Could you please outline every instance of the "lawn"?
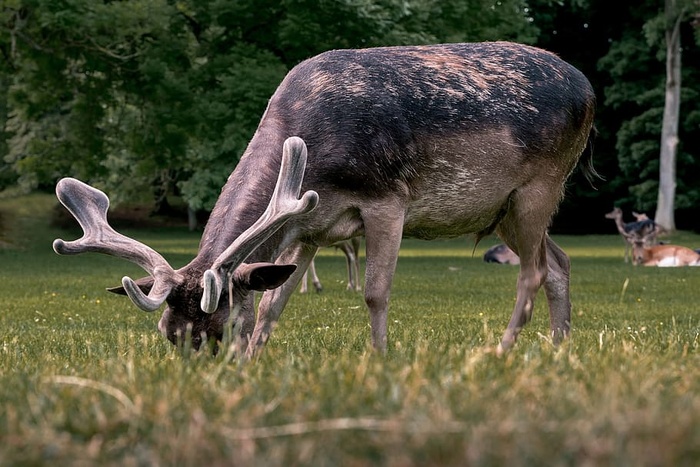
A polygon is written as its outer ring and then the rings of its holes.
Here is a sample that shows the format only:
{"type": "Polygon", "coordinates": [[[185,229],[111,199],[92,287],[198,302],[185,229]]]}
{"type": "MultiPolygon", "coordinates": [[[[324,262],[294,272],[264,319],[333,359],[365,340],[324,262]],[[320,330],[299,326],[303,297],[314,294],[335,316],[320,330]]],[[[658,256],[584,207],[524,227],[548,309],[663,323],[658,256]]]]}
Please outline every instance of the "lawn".
{"type": "MultiPolygon", "coordinates": [[[[0,200],[0,465],[388,465],[606,465],[625,466],[696,465],[700,460],[700,268],[642,268],[625,264],[619,235],[554,237],[572,259],[573,337],[555,349],[548,338],[548,318],[543,293],[538,297],[534,317],[511,352],[499,358],[494,351],[513,307],[517,267],[483,263],[481,256],[497,239],[488,238],[475,248],[470,238],[432,242],[404,241],[392,294],[388,354],[379,356],[370,350],[368,320],[361,295],[345,290],[345,264],[341,252],[326,248],[316,261],[324,292],[294,295],[260,359],[247,363],[174,348],[155,329],[160,314],[140,312],[124,298],[107,293],[104,288],[118,284],[122,275],[141,276],[139,267],[98,254],[61,258],[50,250],[53,238],[75,239],[80,232],[60,229],[49,224],[55,198],[41,194],[0,200]]],[[[187,263],[196,253],[199,235],[178,227],[123,231],[160,251],[176,268],[187,263]]],[[[683,232],[665,240],[697,248],[700,236],[683,232]]]]}

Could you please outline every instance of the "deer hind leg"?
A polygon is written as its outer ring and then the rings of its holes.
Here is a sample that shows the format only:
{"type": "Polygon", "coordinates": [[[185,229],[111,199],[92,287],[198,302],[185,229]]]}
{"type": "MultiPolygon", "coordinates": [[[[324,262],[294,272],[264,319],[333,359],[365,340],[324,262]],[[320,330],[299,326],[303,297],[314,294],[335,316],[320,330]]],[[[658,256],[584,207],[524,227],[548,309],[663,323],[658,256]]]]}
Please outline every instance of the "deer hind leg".
{"type": "Polygon", "coordinates": [[[569,290],[568,273],[568,257],[546,236],[546,230],[560,198],[560,191],[553,192],[545,183],[520,188],[512,194],[506,215],[496,229],[498,233],[508,246],[520,256],[520,270],[517,282],[516,302],[509,322],[499,346],[499,352],[507,351],[514,344],[521,329],[531,320],[536,296],[540,288],[544,285],[550,307],[550,318],[559,327],[563,318],[568,321],[570,310],[568,299],[569,290]],[[554,257],[548,261],[548,248],[554,257]],[[551,270],[553,275],[549,276],[551,270]]]}
{"type": "Polygon", "coordinates": [[[378,206],[374,205],[361,213],[364,225],[366,241],[366,253],[365,286],[364,298],[369,311],[371,330],[371,341],[374,348],[380,351],[385,351],[387,344],[387,322],[390,291],[395,271],[403,231],[404,209],[395,201],[378,206]]]}
{"type": "Polygon", "coordinates": [[[563,338],[568,337],[570,332],[571,320],[571,305],[569,293],[570,261],[568,257],[558,245],[548,236],[546,237],[548,273],[544,286],[550,312],[550,326],[551,336],[555,344],[560,343],[563,338]]]}

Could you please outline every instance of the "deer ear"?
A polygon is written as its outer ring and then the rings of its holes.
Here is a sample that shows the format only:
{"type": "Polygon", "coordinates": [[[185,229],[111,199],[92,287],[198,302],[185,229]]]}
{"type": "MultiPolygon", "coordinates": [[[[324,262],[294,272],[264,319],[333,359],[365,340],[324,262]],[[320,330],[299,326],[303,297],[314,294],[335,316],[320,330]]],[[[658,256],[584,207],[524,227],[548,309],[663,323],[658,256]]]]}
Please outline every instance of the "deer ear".
{"type": "Polygon", "coordinates": [[[271,263],[257,263],[247,264],[243,263],[237,268],[235,274],[237,282],[244,284],[251,290],[262,291],[279,287],[290,277],[292,273],[296,270],[297,266],[292,264],[288,265],[278,265],[271,263]]]}
{"type": "MultiPolygon", "coordinates": [[[[135,283],[144,294],[148,294],[150,291],[154,283],[153,277],[147,276],[134,281],[135,283]]],[[[125,288],[122,286],[113,287],[107,288],[109,292],[121,295],[127,295],[125,288]]]]}

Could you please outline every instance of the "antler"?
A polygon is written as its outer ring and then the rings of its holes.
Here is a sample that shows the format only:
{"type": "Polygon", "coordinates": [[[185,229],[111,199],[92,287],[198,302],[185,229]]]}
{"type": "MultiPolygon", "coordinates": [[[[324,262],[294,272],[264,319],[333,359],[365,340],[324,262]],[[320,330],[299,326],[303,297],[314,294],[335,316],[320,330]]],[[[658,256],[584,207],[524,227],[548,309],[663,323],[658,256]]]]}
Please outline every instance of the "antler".
{"type": "Polygon", "coordinates": [[[74,178],[64,178],[59,181],[56,187],[56,193],[59,200],[78,221],[84,232],[83,237],[74,241],[66,242],[61,239],[54,240],[53,249],[57,254],[72,255],[87,252],[97,252],[125,259],[139,265],[154,278],[154,283],[148,295],[144,294],[132,279],[126,276],[122,278],[122,284],[127,294],[135,305],[145,311],[154,311],[163,303],[174,286],[181,280],[179,276],[162,256],[148,246],[117,232],[109,225],[106,217],[109,206],[109,199],[104,193],[74,178]]]}
{"type": "Polygon", "coordinates": [[[307,157],[307,149],[303,139],[296,137],[290,137],[284,142],[282,160],[278,180],[267,209],[255,223],[245,231],[215,260],[210,269],[204,273],[203,282],[204,291],[201,302],[201,309],[208,313],[212,313],[216,310],[221,293],[226,272],[234,270],[259,246],[264,242],[288,220],[292,217],[309,212],[315,208],[319,200],[318,195],[315,191],[307,191],[298,199],[301,188],[307,157]]]}

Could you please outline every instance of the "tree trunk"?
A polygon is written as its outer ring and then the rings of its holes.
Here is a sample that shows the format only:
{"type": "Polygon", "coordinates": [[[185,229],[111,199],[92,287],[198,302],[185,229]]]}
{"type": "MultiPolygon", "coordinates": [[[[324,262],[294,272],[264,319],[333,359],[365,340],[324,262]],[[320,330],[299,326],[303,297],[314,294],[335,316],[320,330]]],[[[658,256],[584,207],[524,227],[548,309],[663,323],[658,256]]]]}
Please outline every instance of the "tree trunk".
{"type": "Polygon", "coordinates": [[[676,188],[676,157],[678,142],[678,131],[680,107],[681,67],[680,28],[682,15],[677,9],[675,0],[665,0],[666,30],[666,73],[665,102],[662,126],[660,160],[659,185],[657,208],[654,221],[672,233],[675,229],[674,205],[676,188]]]}
{"type": "Polygon", "coordinates": [[[198,221],[196,211],[195,209],[188,205],[187,209],[188,221],[188,227],[189,231],[195,231],[198,227],[198,221]]]}

